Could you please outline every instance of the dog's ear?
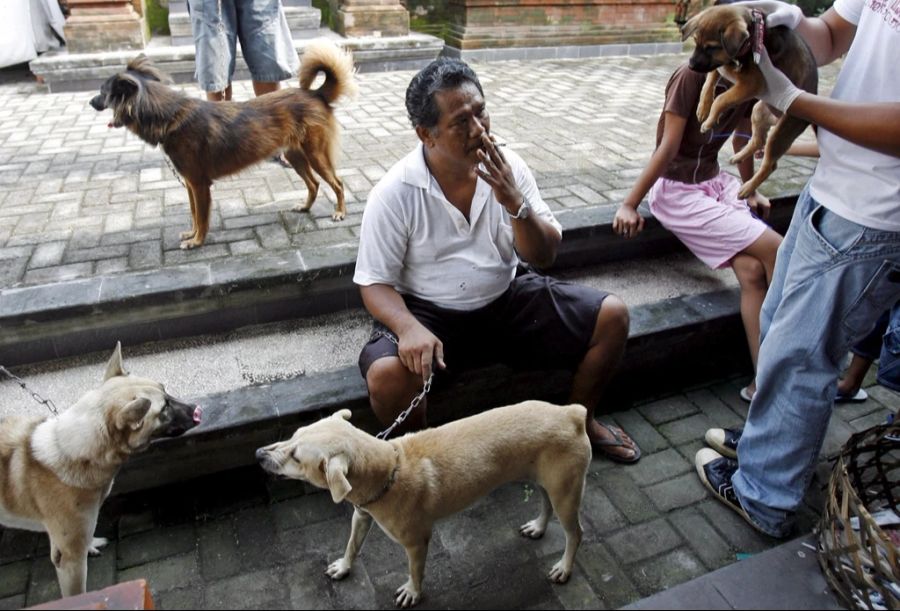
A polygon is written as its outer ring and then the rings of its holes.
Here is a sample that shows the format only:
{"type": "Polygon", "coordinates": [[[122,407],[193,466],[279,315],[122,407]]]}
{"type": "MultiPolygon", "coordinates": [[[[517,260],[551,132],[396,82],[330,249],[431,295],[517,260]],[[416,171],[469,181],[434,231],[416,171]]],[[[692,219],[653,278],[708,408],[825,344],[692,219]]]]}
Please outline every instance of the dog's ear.
{"type": "Polygon", "coordinates": [[[114,377],[128,375],[124,368],[121,350],[121,342],[118,342],[107,364],[104,381],[114,377]]]}
{"type": "Polygon", "coordinates": [[[682,42],[686,41],[690,37],[694,34],[698,27],[699,23],[698,19],[699,15],[695,15],[682,26],[681,30],[682,42]]]}
{"type": "Polygon", "coordinates": [[[352,487],[346,477],[349,468],[346,456],[342,455],[338,455],[327,459],[323,458],[320,467],[324,472],[326,480],[334,502],[339,503],[343,500],[352,489],[352,487]]]}
{"type": "Polygon", "coordinates": [[[168,84],[172,84],[172,79],[153,64],[149,58],[145,54],[140,54],[127,64],[127,70],[139,74],[144,78],[168,84]]]}
{"type": "Polygon", "coordinates": [[[125,100],[137,94],[141,87],[140,82],[133,76],[126,74],[119,74],[113,81],[110,88],[109,98],[116,100],[125,100]]]}
{"type": "Polygon", "coordinates": [[[336,412],[332,415],[332,418],[339,419],[343,419],[349,421],[351,418],[352,414],[351,410],[347,409],[343,409],[336,412]]]}
{"type": "Polygon", "coordinates": [[[128,428],[135,430],[139,429],[151,406],[151,401],[147,398],[137,398],[129,403],[116,414],[116,427],[120,430],[124,430],[128,428]]]}
{"type": "Polygon", "coordinates": [[[736,18],[729,23],[721,32],[721,42],[728,55],[733,58],[738,56],[745,42],[749,39],[750,35],[748,24],[743,18],[736,18]]]}

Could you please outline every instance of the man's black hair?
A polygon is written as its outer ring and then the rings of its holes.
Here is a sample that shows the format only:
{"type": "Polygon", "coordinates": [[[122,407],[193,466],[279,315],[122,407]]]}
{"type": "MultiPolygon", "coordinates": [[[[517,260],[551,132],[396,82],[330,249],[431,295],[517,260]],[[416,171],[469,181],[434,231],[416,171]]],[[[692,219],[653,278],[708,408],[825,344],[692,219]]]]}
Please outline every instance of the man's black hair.
{"type": "Polygon", "coordinates": [[[415,127],[421,126],[430,129],[437,125],[440,114],[435,97],[438,91],[455,88],[466,82],[472,82],[477,88],[483,97],[483,89],[474,71],[463,61],[451,58],[438,58],[423,69],[413,77],[406,91],[406,106],[411,123],[415,127]]]}

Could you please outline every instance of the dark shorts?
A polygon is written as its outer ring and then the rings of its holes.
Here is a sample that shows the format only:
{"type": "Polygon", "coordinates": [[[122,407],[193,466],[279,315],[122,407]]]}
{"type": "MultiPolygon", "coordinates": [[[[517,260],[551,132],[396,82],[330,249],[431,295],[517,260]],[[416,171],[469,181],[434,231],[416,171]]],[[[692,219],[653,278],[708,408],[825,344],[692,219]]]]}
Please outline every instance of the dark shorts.
{"type": "MultiPolygon", "coordinates": [[[[494,363],[503,363],[518,369],[575,369],[583,359],[594,331],[601,305],[608,293],[528,272],[516,278],[504,294],[485,307],[472,311],[448,310],[408,295],[402,296],[410,312],[443,343],[446,373],[450,374],[494,363]]],[[[398,355],[396,335],[376,320],[371,338],[360,353],[359,366],[364,379],[370,366],[380,358],[398,355]]]]}

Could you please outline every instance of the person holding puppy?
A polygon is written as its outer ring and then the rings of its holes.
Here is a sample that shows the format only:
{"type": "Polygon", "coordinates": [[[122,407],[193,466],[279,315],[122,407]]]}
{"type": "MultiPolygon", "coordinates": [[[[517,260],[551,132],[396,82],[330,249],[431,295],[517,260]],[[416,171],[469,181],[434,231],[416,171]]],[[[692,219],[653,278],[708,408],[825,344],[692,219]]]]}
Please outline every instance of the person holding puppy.
{"type": "MultiPolygon", "coordinates": [[[[636,462],[641,450],[621,429],[599,423],[593,417],[600,395],[623,353],[628,334],[629,319],[626,305],[615,296],[533,273],[516,276],[520,259],[540,268],[553,264],[561,237],[561,227],[542,198],[530,170],[516,153],[498,147],[490,132],[490,120],[480,82],[467,63],[442,57],[421,70],[412,80],[406,92],[406,109],[421,143],[387,173],[369,195],[362,222],[355,277],[365,305],[376,321],[372,337],[360,353],[360,370],[367,383],[373,411],[387,426],[408,406],[435,370],[458,371],[498,361],[523,369],[568,368],[575,372],[570,401],[587,407],[587,431],[595,451],[619,462],[636,462]]],[[[425,403],[406,420],[402,430],[414,430],[426,426],[425,403]]]]}
{"type": "MultiPolygon", "coordinates": [[[[650,161],[617,211],[613,223],[613,231],[630,239],[642,231],[645,221],[637,210],[649,190],[649,207],[655,218],[667,229],[674,234],[702,261],[712,269],[731,268],[739,281],[741,293],[741,313],[753,365],[755,370],[759,347],[759,314],[774,270],[776,254],[782,237],[764,223],[770,211],[769,200],[757,192],[744,201],[737,196],[743,182],[721,169],[716,158],[730,136],[736,153],[747,143],[753,100],[728,110],[721,118],[714,130],[702,134],[696,111],[707,75],[693,71],[686,62],[672,74],[666,88],[665,103],[657,126],[657,146],[650,161]]],[[[754,175],[752,155],[738,165],[740,174],[745,182],[754,175]]],[[[755,391],[754,381],[739,393],[748,402],[755,391]]],[[[731,86],[723,77],[719,77],[717,95],[731,86]]]]}
{"type": "Polygon", "coordinates": [[[816,124],[821,159],[811,179],[799,197],[790,228],[778,253],[775,272],[761,312],[761,344],[755,393],[745,428],[738,441],[736,461],[707,448],[699,451],[694,462],[701,480],[717,498],[756,529],[774,537],[787,536],[814,473],[836,395],[839,367],[850,346],[873,328],[878,317],[900,298],[900,81],[896,77],[896,63],[900,53],[900,4],[865,0],[836,0],[835,5],[818,18],[805,18],[798,7],[775,1],[747,3],[768,13],[767,25],[792,27],[807,41],[820,66],[847,54],[831,98],[802,92],[775,68],[764,51],[759,64],[767,84],[762,99],[775,108],[816,124]]]}

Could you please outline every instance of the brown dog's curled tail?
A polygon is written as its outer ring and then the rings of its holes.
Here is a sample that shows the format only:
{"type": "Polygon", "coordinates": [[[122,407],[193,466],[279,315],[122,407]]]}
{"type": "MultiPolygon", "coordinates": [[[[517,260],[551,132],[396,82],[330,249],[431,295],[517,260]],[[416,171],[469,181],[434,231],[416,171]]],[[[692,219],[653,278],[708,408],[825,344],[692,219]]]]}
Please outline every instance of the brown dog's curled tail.
{"type": "Polygon", "coordinates": [[[332,42],[326,39],[313,41],[306,46],[302,56],[299,78],[301,88],[308,90],[320,71],[325,73],[325,82],[315,91],[330,105],[341,96],[354,97],[357,91],[357,87],[354,77],[355,72],[352,55],[349,51],[340,48],[332,42]]]}

